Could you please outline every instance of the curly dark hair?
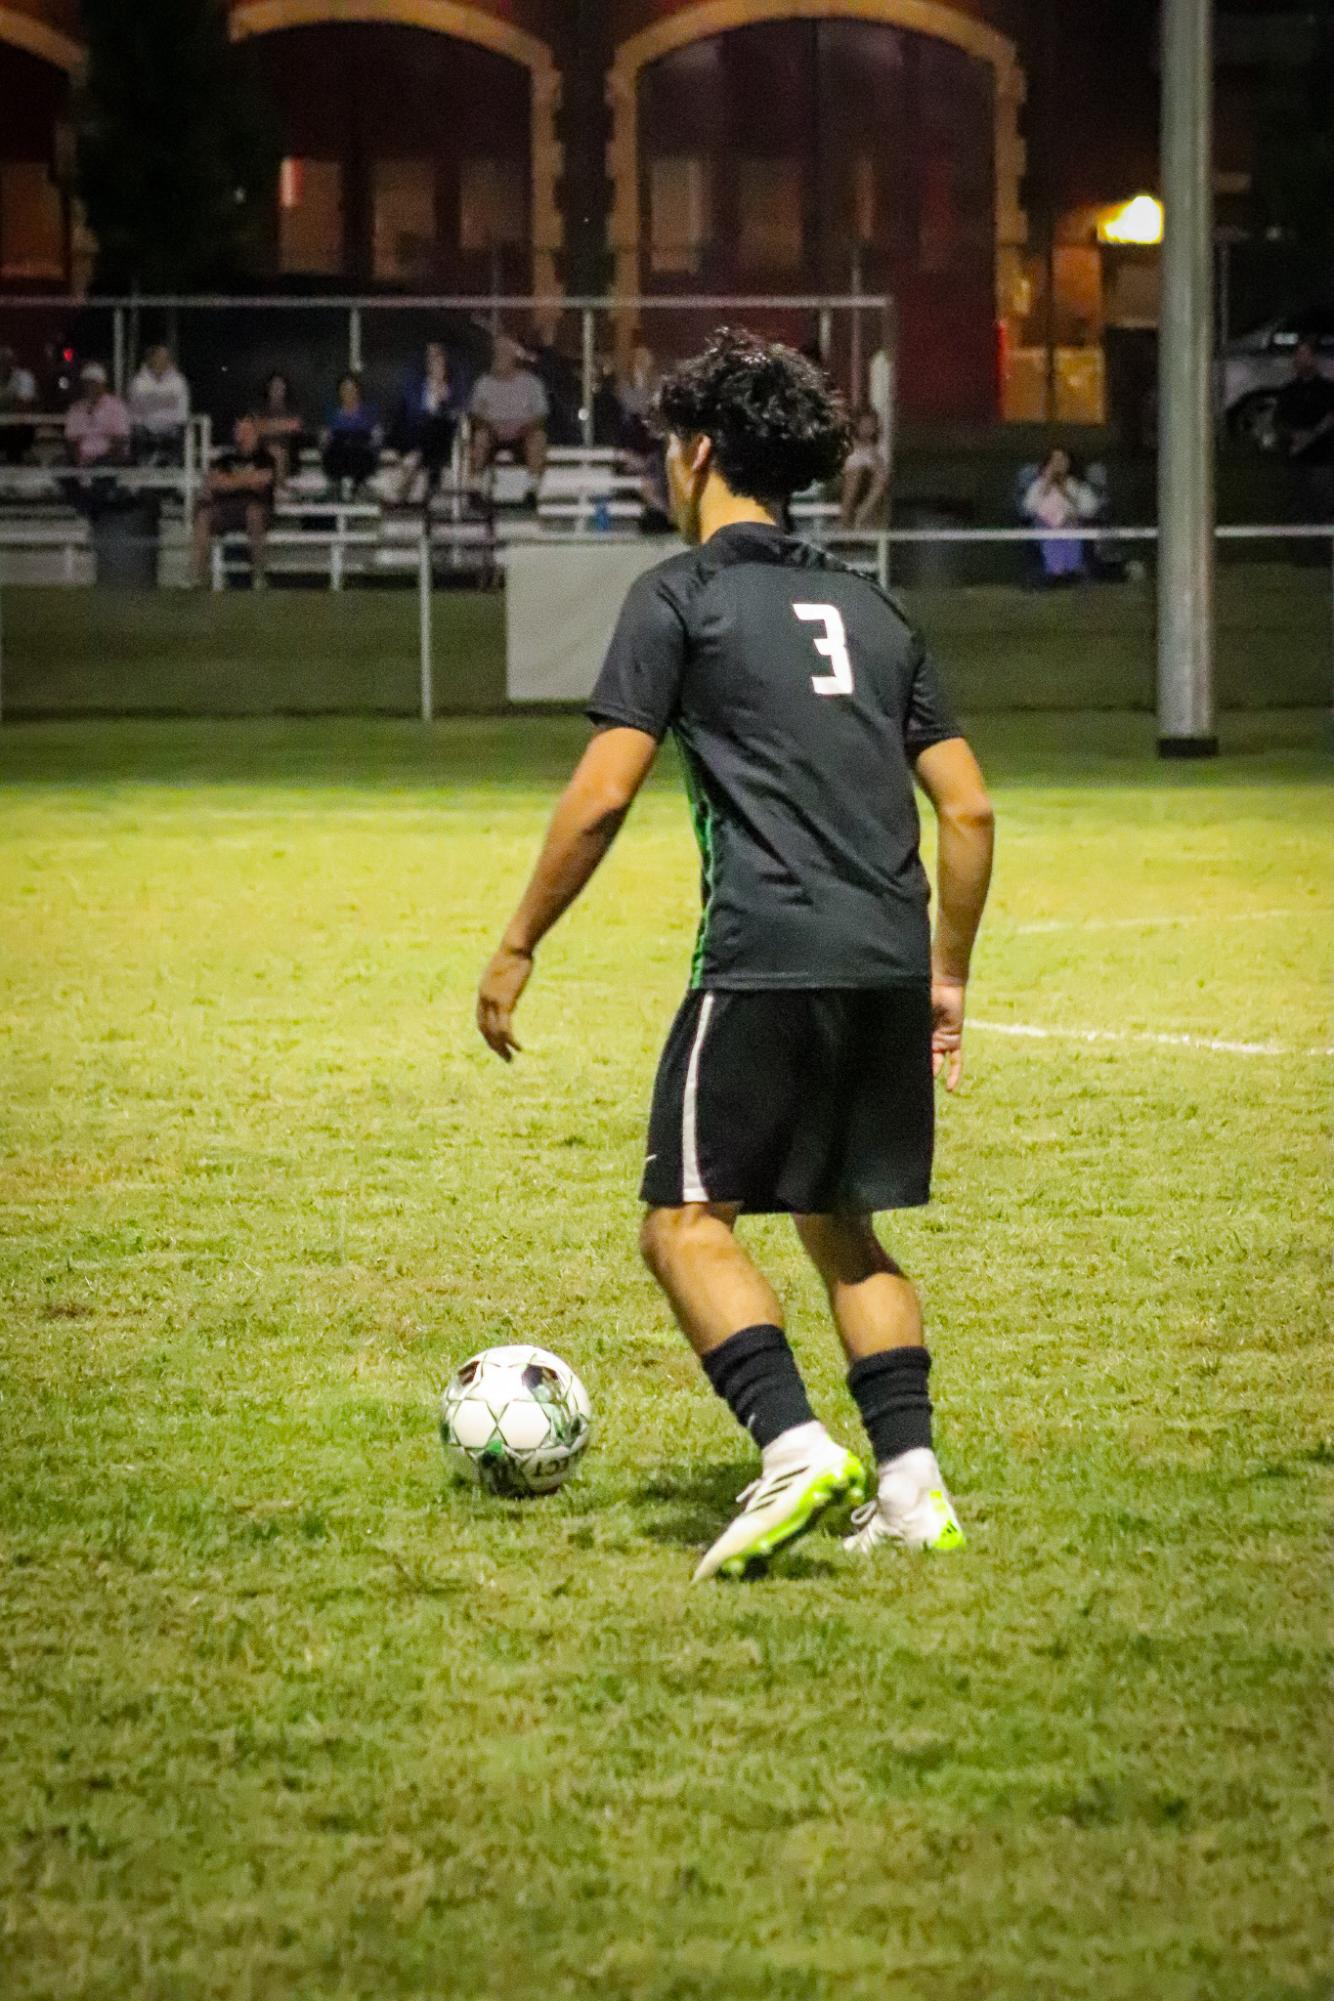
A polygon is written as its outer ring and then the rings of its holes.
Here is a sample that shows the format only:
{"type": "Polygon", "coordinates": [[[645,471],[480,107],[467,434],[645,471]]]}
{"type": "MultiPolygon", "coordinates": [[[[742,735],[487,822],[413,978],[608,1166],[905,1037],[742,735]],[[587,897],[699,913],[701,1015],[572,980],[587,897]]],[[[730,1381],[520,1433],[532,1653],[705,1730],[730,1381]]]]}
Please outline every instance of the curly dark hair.
{"type": "Polygon", "coordinates": [[[763,340],[745,330],[720,327],[702,353],[683,363],[663,381],[656,402],[661,426],[680,437],[708,436],[713,442],[716,466],[733,493],[763,502],[786,502],[792,494],[837,475],[850,447],[851,431],[844,403],[819,366],[788,345],[763,340]]]}

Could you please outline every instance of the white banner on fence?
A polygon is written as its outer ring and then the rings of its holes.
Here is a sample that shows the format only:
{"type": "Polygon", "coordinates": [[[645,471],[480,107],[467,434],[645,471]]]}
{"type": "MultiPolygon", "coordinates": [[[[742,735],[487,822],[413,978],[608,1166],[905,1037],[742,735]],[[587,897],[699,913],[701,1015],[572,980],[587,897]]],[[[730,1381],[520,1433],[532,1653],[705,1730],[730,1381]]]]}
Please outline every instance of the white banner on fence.
{"type": "Polygon", "coordinates": [[[506,559],[507,696],[517,702],[582,702],[590,694],[627,592],[639,575],[681,549],[674,539],[647,538],[634,544],[512,545],[506,559]]]}

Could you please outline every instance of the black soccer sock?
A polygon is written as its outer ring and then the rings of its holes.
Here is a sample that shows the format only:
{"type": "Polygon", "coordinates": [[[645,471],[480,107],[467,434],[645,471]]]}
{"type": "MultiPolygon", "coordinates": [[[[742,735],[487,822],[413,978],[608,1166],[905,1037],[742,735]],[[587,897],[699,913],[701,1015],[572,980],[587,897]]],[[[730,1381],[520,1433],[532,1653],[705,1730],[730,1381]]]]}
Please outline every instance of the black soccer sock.
{"type": "Polygon", "coordinates": [[[848,1373],[848,1388],[855,1399],[877,1463],[882,1464],[911,1449],[932,1446],[932,1407],[927,1385],[931,1362],[927,1349],[919,1346],[903,1346],[857,1360],[848,1373]]]}
{"type": "Polygon", "coordinates": [[[700,1359],[713,1388],[762,1450],[787,1429],[814,1420],[810,1403],[785,1332],[774,1324],[760,1324],[739,1331],[700,1359]]]}

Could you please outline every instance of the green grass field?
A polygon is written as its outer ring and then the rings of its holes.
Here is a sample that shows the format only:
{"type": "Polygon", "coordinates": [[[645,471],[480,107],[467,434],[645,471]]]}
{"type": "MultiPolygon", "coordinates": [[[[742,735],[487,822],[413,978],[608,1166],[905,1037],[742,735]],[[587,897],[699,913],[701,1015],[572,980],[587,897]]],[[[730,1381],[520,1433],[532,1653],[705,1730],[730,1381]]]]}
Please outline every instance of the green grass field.
{"type": "MultiPolygon", "coordinates": [[[[416,715],[419,709],[420,641],[416,593],[408,589],[230,591],[224,594],[9,587],[0,594],[5,712],[13,718],[370,713],[416,715]]],[[[904,597],[939,651],[954,697],[973,714],[1022,710],[1150,709],[1154,701],[1154,588],[1147,581],[1048,594],[995,584],[906,589],[904,597]]],[[[1218,690],[1224,708],[1259,710],[1328,704],[1334,664],[1329,565],[1226,560],[1219,572],[1218,690]]],[[[434,596],[433,655],[438,714],[495,713],[504,709],[504,600],[500,594],[452,590],[434,596]]]]}
{"type": "MultiPolygon", "coordinates": [[[[34,725],[0,732],[0,1117],[3,1121],[0,1376],[0,1984],[11,2001],[440,2001],[706,2001],[1313,2001],[1331,1986],[1328,1511],[1334,1478],[1334,1372],[1322,1306],[1330,847],[1315,716],[1233,718],[1216,766],[1155,766],[1148,718],[983,718],[975,732],[999,805],[1000,871],[976,973],[966,1094],[943,1108],[937,1202],[891,1231],[929,1306],[943,1457],[971,1538],[965,1556],[860,1570],[822,1535],[761,1584],[690,1590],[690,1567],[749,1474],[743,1443],[689,1360],[634,1252],[642,1123],[655,1052],[682,986],[694,918],[694,851],[668,759],[600,879],[544,952],[510,1073],[471,1030],[471,990],[582,730],[572,721],[34,725]],[[451,1367],[484,1343],[531,1336],[565,1353],[591,1387],[600,1431],[577,1482],[549,1502],[498,1504],[445,1481],[432,1404],[451,1367]]],[[[782,1226],[750,1230],[781,1283],[821,1414],[857,1442],[814,1288],[782,1226]]]]}

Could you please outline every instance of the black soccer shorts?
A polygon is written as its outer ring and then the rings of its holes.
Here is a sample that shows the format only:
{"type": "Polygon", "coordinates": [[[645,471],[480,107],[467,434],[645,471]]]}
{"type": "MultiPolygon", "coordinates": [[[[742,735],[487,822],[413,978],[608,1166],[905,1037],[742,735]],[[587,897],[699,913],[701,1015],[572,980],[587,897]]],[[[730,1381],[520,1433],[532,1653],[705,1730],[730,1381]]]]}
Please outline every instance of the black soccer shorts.
{"type": "Polygon", "coordinates": [[[934,1132],[930,989],[925,985],[875,989],[691,991],[673,1023],[656,1077],[641,1198],[655,1208],[697,1202],[737,1203],[752,1213],[861,1213],[923,1205],[929,1198],[934,1132]]]}

